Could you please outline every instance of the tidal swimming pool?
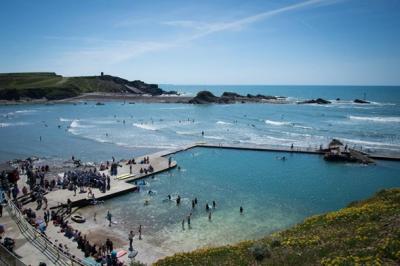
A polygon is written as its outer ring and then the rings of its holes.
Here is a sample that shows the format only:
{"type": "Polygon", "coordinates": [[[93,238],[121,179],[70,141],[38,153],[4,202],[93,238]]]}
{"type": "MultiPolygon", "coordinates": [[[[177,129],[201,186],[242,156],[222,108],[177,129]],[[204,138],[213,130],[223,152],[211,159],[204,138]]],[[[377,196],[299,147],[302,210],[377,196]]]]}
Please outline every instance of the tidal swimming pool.
{"type": "Polygon", "coordinates": [[[204,246],[234,243],[242,240],[259,238],[272,232],[286,228],[301,221],[308,216],[338,209],[353,201],[367,198],[380,189],[400,186],[400,163],[379,160],[376,165],[365,166],[357,164],[326,163],[322,157],[317,155],[205,148],[195,148],[172,155],[180,167],[145,180],[147,185],[141,186],[140,192],[132,193],[112,199],[99,206],[84,208],[89,212],[105,213],[110,209],[117,223],[112,229],[125,233],[137,228],[139,224],[143,225],[144,241],[170,254],[180,251],[185,251],[204,246]],[[206,203],[212,204],[213,199],[216,203],[216,209],[212,210],[212,221],[208,221],[208,214],[205,209],[206,203]],[[192,211],[191,228],[182,230],[182,222],[192,211]],[[174,198],[179,194],[183,200],[178,207],[175,202],[166,200],[169,193],[174,198]],[[198,205],[192,210],[191,202],[197,196],[198,205]],[[243,214],[238,213],[240,205],[245,209],[243,214]],[[156,192],[149,196],[148,190],[156,192]],[[287,160],[279,160],[284,155],[287,160]],[[145,201],[150,201],[146,206],[145,201]]]}

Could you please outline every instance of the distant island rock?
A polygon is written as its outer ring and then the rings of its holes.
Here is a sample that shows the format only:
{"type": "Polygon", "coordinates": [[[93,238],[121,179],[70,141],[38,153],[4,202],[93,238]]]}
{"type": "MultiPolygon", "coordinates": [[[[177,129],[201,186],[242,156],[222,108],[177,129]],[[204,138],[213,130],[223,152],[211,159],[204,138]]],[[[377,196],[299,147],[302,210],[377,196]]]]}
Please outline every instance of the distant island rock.
{"type": "Polygon", "coordinates": [[[327,100],[320,98],[316,98],[318,99],[313,99],[300,102],[297,103],[299,104],[331,104],[331,102],[327,100]]]}
{"type": "Polygon", "coordinates": [[[357,99],[356,99],[352,102],[362,104],[370,104],[370,102],[365,100],[357,99]]]}
{"type": "Polygon", "coordinates": [[[200,91],[195,97],[189,100],[189,103],[194,104],[210,104],[214,103],[221,104],[229,104],[239,102],[243,103],[258,102],[281,103],[286,103],[286,97],[268,96],[259,94],[255,95],[248,94],[244,96],[234,92],[225,92],[219,97],[215,95],[209,91],[200,91]]]}
{"type": "Polygon", "coordinates": [[[146,95],[157,96],[165,94],[177,94],[177,91],[165,91],[159,88],[157,84],[149,84],[139,80],[130,81],[119,77],[108,75],[90,76],[64,77],[53,72],[28,72],[26,73],[0,73],[0,100],[15,101],[26,100],[26,101],[38,99],[49,100],[58,100],[76,97],[86,93],[108,93],[132,95],[146,95]]]}

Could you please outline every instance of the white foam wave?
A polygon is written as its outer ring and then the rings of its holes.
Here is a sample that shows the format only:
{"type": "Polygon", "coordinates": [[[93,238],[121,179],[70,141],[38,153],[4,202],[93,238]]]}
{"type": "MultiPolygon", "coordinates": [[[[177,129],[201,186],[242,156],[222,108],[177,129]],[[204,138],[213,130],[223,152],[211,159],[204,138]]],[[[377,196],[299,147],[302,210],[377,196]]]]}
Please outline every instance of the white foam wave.
{"type": "Polygon", "coordinates": [[[384,142],[368,141],[362,140],[350,139],[342,138],[340,139],[346,142],[357,144],[365,145],[370,146],[393,147],[400,147],[400,144],[388,143],[384,142]]]}
{"type": "Polygon", "coordinates": [[[70,122],[74,120],[72,119],[68,119],[60,117],[59,120],[61,122],[70,122]]]}
{"type": "Polygon", "coordinates": [[[223,140],[224,138],[216,136],[204,136],[204,138],[211,139],[219,140],[223,140]]]}
{"type": "Polygon", "coordinates": [[[277,126],[282,126],[289,125],[292,123],[288,122],[277,121],[269,120],[265,120],[265,123],[270,125],[277,126]]]}
{"type": "Polygon", "coordinates": [[[217,121],[216,124],[225,125],[232,125],[232,123],[228,122],[221,121],[217,121]]]}
{"type": "Polygon", "coordinates": [[[38,111],[32,109],[30,110],[19,110],[14,112],[18,114],[19,113],[33,113],[38,111]]]}
{"type": "Polygon", "coordinates": [[[349,116],[349,119],[354,120],[365,121],[369,121],[383,123],[400,123],[400,117],[387,117],[375,116],[371,117],[365,116],[349,116]]]}
{"type": "Polygon", "coordinates": [[[309,129],[314,129],[311,127],[298,125],[294,125],[295,128],[309,129]]]}
{"type": "Polygon", "coordinates": [[[74,120],[73,119],[69,127],[70,129],[73,128],[92,128],[95,126],[87,125],[83,125],[79,122],[81,121],[77,119],[74,120]]]}
{"type": "Polygon", "coordinates": [[[181,135],[200,135],[200,132],[186,131],[176,131],[176,134],[181,135]]]}
{"type": "Polygon", "coordinates": [[[158,128],[152,125],[144,124],[133,123],[133,127],[134,125],[135,127],[147,130],[155,131],[159,129],[158,128]]]}
{"type": "Polygon", "coordinates": [[[0,123],[0,128],[10,127],[15,126],[22,126],[29,125],[32,123],[22,122],[17,122],[15,123],[0,123]]]}

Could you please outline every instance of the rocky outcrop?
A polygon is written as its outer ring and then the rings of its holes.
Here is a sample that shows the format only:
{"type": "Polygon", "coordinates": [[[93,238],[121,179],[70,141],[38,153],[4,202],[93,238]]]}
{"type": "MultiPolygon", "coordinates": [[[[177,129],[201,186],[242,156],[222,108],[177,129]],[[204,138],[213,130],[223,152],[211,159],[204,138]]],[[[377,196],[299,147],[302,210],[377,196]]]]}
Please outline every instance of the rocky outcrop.
{"type": "Polygon", "coordinates": [[[299,104],[331,104],[331,102],[327,100],[320,98],[316,98],[318,99],[313,99],[300,102],[297,103],[299,104]]]}
{"type": "Polygon", "coordinates": [[[208,91],[201,91],[193,98],[188,103],[199,104],[207,104],[212,103],[229,104],[239,102],[244,103],[248,102],[248,103],[252,102],[254,103],[259,102],[272,101],[277,100],[277,102],[285,99],[285,97],[268,96],[259,94],[255,95],[248,94],[244,96],[234,92],[225,92],[219,97],[215,95],[208,91]]]}
{"type": "Polygon", "coordinates": [[[362,104],[370,104],[370,102],[365,100],[357,99],[356,99],[352,102],[362,104]]]}
{"type": "Polygon", "coordinates": [[[220,98],[216,96],[209,91],[200,91],[195,97],[190,100],[189,99],[189,103],[194,104],[203,104],[218,103],[220,98]]]}

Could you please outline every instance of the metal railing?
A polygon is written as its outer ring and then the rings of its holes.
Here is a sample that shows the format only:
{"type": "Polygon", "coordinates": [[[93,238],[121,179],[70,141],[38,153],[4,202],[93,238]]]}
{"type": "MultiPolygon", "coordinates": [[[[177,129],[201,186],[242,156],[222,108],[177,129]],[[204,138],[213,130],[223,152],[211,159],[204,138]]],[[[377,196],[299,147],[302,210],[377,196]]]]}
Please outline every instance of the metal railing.
{"type": "Polygon", "coordinates": [[[29,242],[33,245],[55,265],[66,266],[70,266],[81,265],[88,266],[92,264],[85,263],[82,259],[76,258],[69,254],[65,252],[56,245],[49,240],[46,236],[41,233],[29,223],[19,209],[15,205],[10,199],[5,207],[9,213],[11,218],[15,221],[20,231],[29,242]]]}
{"type": "Polygon", "coordinates": [[[0,244],[0,265],[11,266],[25,266],[25,264],[4,246],[5,245],[0,244]]]}

